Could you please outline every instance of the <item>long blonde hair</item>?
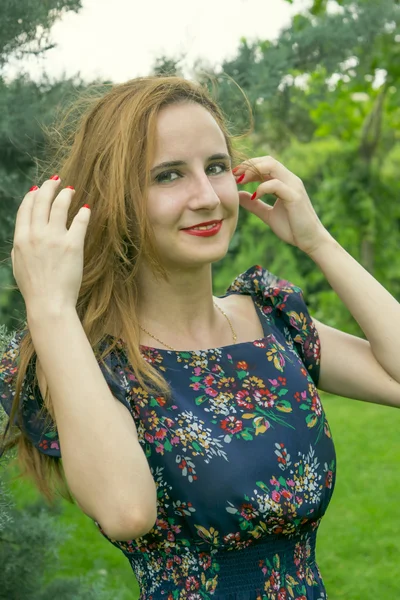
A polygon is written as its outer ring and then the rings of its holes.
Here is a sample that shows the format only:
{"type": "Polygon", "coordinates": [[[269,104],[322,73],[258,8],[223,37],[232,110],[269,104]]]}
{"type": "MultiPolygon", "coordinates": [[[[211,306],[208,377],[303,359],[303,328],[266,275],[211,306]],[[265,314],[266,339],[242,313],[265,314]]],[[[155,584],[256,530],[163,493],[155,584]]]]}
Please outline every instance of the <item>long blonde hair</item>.
{"type": "MultiPolygon", "coordinates": [[[[159,276],[166,278],[146,213],[146,197],[149,184],[149,176],[154,150],[157,117],[162,107],[181,102],[195,102],[205,107],[213,116],[224,134],[228,150],[235,163],[244,156],[234,146],[224,115],[205,86],[176,76],[151,76],[139,78],[114,86],[101,96],[90,94],[74,105],[52,133],[58,149],[50,164],[43,169],[43,179],[53,173],[59,173],[64,186],[73,185],[76,191],[71,202],[67,222],[67,228],[83,204],[88,203],[91,208],[91,216],[85,240],[83,277],[76,309],[92,349],[103,341],[105,334],[118,327],[115,338],[104,350],[101,360],[116,346],[119,337],[123,337],[130,364],[140,385],[148,391],[168,396],[170,392],[168,384],[155,368],[141,356],[139,344],[139,326],[136,317],[136,279],[139,262],[144,258],[159,276]]],[[[28,475],[49,502],[54,502],[56,483],[60,494],[70,502],[74,501],[68,489],[59,459],[47,456],[37,450],[25,434],[14,425],[8,427],[3,436],[2,453],[16,446],[21,476],[28,475]]],[[[16,391],[8,424],[14,423],[14,416],[21,418],[19,403],[22,385],[31,361],[35,364],[36,355],[29,329],[19,345],[19,362],[15,385],[16,391]]],[[[42,410],[55,422],[54,410],[48,389],[42,410]]],[[[37,385],[36,374],[33,385],[37,385]]]]}

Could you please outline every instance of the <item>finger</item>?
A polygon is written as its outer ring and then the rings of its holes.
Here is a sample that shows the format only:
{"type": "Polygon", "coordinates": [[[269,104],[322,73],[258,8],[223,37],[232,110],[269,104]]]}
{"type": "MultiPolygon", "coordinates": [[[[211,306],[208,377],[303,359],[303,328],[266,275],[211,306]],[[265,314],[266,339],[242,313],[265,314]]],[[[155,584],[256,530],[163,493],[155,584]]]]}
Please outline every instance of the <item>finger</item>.
{"type": "Polygon", "coordinates": [[[54,178],[45,181],[35,196],[35,201],[33,205],[31,216],[31,225],[32,233],[43,228],[48,224],[52,203],[56,192],[59,187],[61,180],[55,175],[54,178]]]}
{"type": "Polygon", "coordinates": [[[78,212],[74,218],[71,224],[67,234],[73,244],[76,244],[81,247],[83,244],[86,234],[91,215],[91,211],[88,205],[84,205],[78,212]]]}
{"type": "Polygon", "coordinates": [[[31,220],[31,216],[33,208],[34,201],[39,190],[38,186],[33,186],[29,191],[24,197],[18,209],[16,217],[15,226],[13,245],[15,247],[17,243],[26,238],[30,230],[31,220]]]}
{"type": "Polygon", "coordinates": [[[68,187],[61,190],[54,200],[51,206],[49,219],[48,222],[57,233],[64,234],[67,232],[67,223],[68,213],[73,196],[75,192],[74,188],[68,187]]]}
{"type": "Polygon", "coordinates": [[[251,195],[247,192],[239,192],[239,197],[241,206],[248,210],[257,216],[261,219],[266,223],[270,222],[269,221],[269,214],[273,209],[273,207],[266,203],[262,201],[255,201],[251,200],[251,195]]]}
{"type": "Polygon", "coordinates": [[[298,200],[298,196],[297,192],[293,187],[288,185],[284,183],[278,179],[273,179],[259,185],[257,189],[251,197],[251,200],[256,202],[262,196],[266,194],[272,194],[280,198],[283,202],[287,204],[295,202],[298,200]]]}
{"type": "Polygon", "coordinates": [[[236,178],[241,177],[244,173],[244,177],[241,180],[237,182],[243,185],[250,182],[259,180],[257,175],[254,171],[254,166],[257,167],[262,174],[264,180],[278,179],[287,184],[293,186],[299,186],[302,184],[301,180],[281,163],[271,156],[265,156],[263,157],[257,157],[243,162],[235,173],[236,178]]]}

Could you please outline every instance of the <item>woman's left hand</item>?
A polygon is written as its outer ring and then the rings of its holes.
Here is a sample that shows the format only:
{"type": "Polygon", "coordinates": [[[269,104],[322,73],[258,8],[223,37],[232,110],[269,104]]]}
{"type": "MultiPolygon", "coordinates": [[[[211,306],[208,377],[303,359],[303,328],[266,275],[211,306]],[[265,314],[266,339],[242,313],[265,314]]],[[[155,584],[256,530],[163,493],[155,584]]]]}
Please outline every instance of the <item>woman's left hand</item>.
{"type": "Polygon", "coordinates": [[[257,167],[263,177],[263,182],[258,186],[253,199],[251,194],[245,191],[239,191],[239,200],[242,207],[256,215],[271,228],[274,233],[285,242],[295,246],[309,255],[316,250],[326,239],[331,237],[320,221],[312,205],[301,179],[295,175],[271,156],[252,158],[242,163],[233,170],[236,181],[242,185],[260,180],[251,169],[251,164],[257,167]],[[272,207],[259,199],[263,194],[272,194],[278,197],[272,207]],[[238,181],[244,173],[244,178],[238,181]]]}

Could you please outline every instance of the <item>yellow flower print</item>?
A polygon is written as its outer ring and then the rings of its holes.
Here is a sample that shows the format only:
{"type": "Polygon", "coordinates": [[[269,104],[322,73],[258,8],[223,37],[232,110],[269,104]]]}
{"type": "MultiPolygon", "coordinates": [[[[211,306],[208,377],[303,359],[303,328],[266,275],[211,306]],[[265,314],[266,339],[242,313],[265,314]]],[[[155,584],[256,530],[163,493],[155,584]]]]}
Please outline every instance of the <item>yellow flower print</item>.
{"type": "Polygon", "coordinates": [[[273,361],[273,363],[276,369],[282,372],[283,372],[283,366],[285,365],[285,361],[282,355],[278,350],[278,348],[274,345],[272,345],[270,349],[270,350],[267,351],[267,357],[269,362],[273,361]]]}
{"type": "Polygon", "coordinates": [[[219,532],[212,527],[208,530],[204,527],[199,525],[194,524],[197,530],[200,537],[212,545],[218,545],[219,532]]]}

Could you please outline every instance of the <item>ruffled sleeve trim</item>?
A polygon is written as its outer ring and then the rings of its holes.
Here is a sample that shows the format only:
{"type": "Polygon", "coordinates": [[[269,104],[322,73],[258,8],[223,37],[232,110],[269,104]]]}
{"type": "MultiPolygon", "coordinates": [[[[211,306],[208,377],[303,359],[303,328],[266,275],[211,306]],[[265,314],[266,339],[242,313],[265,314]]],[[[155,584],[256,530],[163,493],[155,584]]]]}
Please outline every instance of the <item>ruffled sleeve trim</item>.
{"type": "Polygon", "coordinates": [[[227,293],[234,292],[249,294],[256,297],[264,314],[269,315],[273,320],[282,319],[289,332],[299,356],[317,386],[320,370],[321,348],[318,332],[309,312],[303,296],[303,292],[301,288],[286,280],[278,277],[259,265],[254,265],[236,278],[228,288],[227,293]]]}

